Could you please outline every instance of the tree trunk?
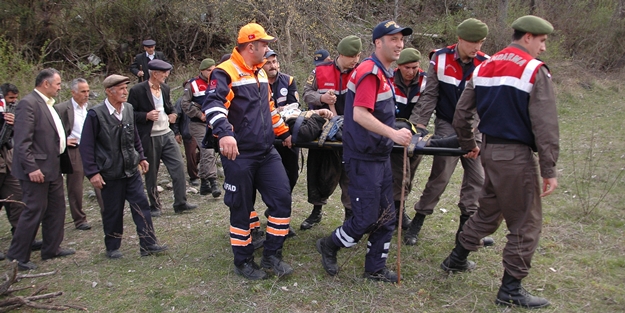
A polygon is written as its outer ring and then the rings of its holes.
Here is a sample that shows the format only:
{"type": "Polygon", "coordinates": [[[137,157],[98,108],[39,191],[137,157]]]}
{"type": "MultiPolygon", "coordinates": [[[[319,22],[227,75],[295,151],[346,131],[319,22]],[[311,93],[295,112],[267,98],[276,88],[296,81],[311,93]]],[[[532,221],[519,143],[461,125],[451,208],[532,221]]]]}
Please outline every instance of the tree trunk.
{"type": "Polygon", "coordinates": [[[508,6],[508,0],[499,0],[498,6],[499,12],[497,19],[498,26],[502,28],[500,29],[505,29],[506,25],[508,6]]]}

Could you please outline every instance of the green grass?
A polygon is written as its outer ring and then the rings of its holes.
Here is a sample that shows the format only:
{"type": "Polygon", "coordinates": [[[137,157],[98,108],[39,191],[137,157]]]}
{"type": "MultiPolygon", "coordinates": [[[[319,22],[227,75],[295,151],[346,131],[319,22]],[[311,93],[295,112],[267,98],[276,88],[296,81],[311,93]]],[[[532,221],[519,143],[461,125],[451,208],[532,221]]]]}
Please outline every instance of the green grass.
{"type": "MultiPolygon", "coordinates": [[[[36,272],[59,270],[55,276],[23,280],[15,286],[48,285],[47,291],[63,291],[64,295],[55,299],[55,303],[67,303],[86,306],[90,312],[525,312],[521,309],[496,307],[494,300],[503,270],[501,256],[506,234],[505,224],[494,234],[495,246],[483,249],[469,257],[477,263],[477,269],[469,273],[449,275],[439,270],[439,265],[452,249],[459,213],[456,207],[462,170],[459,166],[433,215],[427,217],[417,247],[402,246],[402,285],[367,282],[362,279],[365,248],[364,241],[352,249],[344,249],[339,252],[340,273],[335,277],[327,276],[320,263],[320,257],[314,247],[315,240],[328,234],[339,225],[343,217],[338,190],[325,208],[322,223],[309,231],[298,231],[298,237],[286,240],[284,258],[296,269],[290,277],[253,282],[234,275],[228,235],[228,210],[221,200],[189,193],[189,200],[201,206],[191,214],[174,215],[170,190],[161,194],[166,212],[154,221],[158,239],[171,248],[166,255],[140,258],[137,239],[129,212],[125,216],[125,231],[122,246],[123,260],[105,259],[101,220],[95,200],[85,195],[86,212],[94,228],[89,231],[76,231],[67,213],[64,245],[78,250],[75,256],[43,262],[38,252],[32,253],[32,259],[40,267],[36,272]]],[[[555,194],[544,199],[544,224],[540,244],[534,257],[530,274],[523,282],[528,290],[551,301],[552,306],[540,312],[625,312],[625,196],[624,176],[617,176],[625,166],[625,144],[622,139],[625,112],[622,108],[623,91],[618,82],[594,82],[589,90],[573,84],[558,87],[561,132],[560,185],[555,194]],[[580,198],[598,203],[592,212],[585,214],[580,198]],[[614,179],[613,188],[602,198],[598,197],[614,179]],[[584,172],[584,166],[594,170],[584,172]]],[[[293,224],[297,230],[312,206],[306,203],[305,170],[293,195],[293,224]]],[[[408,196],[406,201],[410,215],[429,174],[432,157],[426,157],[419,170],[413,191],[408,196]]],[[[9,224],[1,217],[0,230],[1,249],[7,250],[10,240],[9,224]]],[[[393,238],[388,266],[396,270],[397,240],[393,238]]],[[[161,180],[168,178],[165,167],[161,166],[161,180]]],[[[261,201],[255,207],[260,213],[265,209],[261,201]]],[[[90,187],[85,180],[86,194],[90,187]]]]}

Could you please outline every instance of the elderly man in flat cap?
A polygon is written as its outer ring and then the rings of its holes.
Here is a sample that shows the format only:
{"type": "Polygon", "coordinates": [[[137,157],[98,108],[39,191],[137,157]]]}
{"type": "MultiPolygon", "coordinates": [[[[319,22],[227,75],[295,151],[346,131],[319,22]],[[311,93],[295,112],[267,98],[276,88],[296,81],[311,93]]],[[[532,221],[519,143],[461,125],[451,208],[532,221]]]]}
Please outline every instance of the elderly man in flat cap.
{"type": "Polygon", "coordinates": [[[550,305],[546,299],[532,295],[521,286],[521,280],[528,275],[533,255],[538,245],[542,224],[542,211],[541,198],[550,195],[558,186],[556,164],[559,154],[559,132],[555,94],[550,72],[544,63],[536,58],[547,49],[545,43],[549,34],[553,33],[553,25],[541,18],[529,15],[517,19],[511,26],[514,30],[512,43],[476,69],[458,103],[453,122],[462,149],[471,151],[466,157],[476,158],[480,151],[485,173],[485,182],[479,198],[480,208],[465,224],[454,249],[440,267],[446,271],[466,271],[475,267],[475,263],[467,260],[470,251],[475,251],[482,246],[480,238],[495,232],[504,219],[508,230],[507,241],[503,251],[504,274],[496,299],[496,304],[529,308],[538,308],[550,305]],[[476,142],[474,124],[476,113],[480,120],[478,128],[484,137],[480,147],[476,142]],[[540,183],[539,172],[542,179],[542,189],[540,183]]]}
{"type": "MultiPolygon", "coordinates": [[[[469,80],[476,66],[489,58],[479,50],[488,34],[488,28],[486,24],[474,18],[469,18],[457,26],[458,43],[441,49],[430,52],[430,64],[427,75],[426,86],[410,117],[410,121],[419,128],[426,129],[433,112],[436,111],[436,116],[434,129],[435,135],[444,137],[456,134],[451,125],[456,104],[468,80],[469,80]]],[[[471,159],[452,156],[434,156],[429,178],[419,200],[414,206],[416,213],[409,228],[404,235],[404,242],[408,245],[415,245],[426,216],[432,214],[447,186],[459,160],[464,170],[458,206],[460,210],[458,233],[468,218],[478,210],[479,205],[477,201],[479,192],[484,180],[484,172],[479,159],[471,159]]],[[[493,245],[492,238],[484,238],[484,245],[493,245]]],[[[477,141],[481,141],[481,134],[476,134],[477,141]]]]}
{"type": "Polygon", "coordinates": [[[138,77],[140,83],[141,82],[146,81],[150,79],[150,74],[148,70],[148,63],[153,60],[156,59],[162,60],[166,62],[169,62],[165,56],[162,51],[155,51],[156,40],[148,39],[142,42],[142,45],[145,52],[137,54],[134,59],[134,61],[131,65],[129,69],[134,75],[138,77]]]}
{"type": "Polygon", "coordinates": [[[216,64],[214,60],[210,58],[206,58],[200,63],[199,70],[199,75],[186,81],[183,85],[184,89],[181,105],[183,112],[190,118],[189,129],[192,136],[200,146],[200,156],[198,177],[200,177],[200,195],[206,195],[210,194],[215,198],[219,197],[222,193],[221,188],[217,180],[217,173],[215,152],[213,148],[202,148],[201,144],[207,130],[206,117],[201,108],[206,97],[206,93],[208,86],[208,79],[216,64]]]}
{"type": "MultiPolygon", "coordinates": [[[[341,40],[337,47],[339,55],[333,62],[323,62],[317,65],[308,78],[305,85],[303,98],[310,110],[323,108],[331,110],[334,116],[344,115],[345,101],[349,77],[353,70],[359,63],[362,46],[361,38],[353,35],[349,35],[341,40]]],[[[307,176],[308,202],[314,206],[311,213],[301,224],[300,229],[305,230],[309,229],[322,220],[322,208],[339,184],[342,192],[341,199],[345,212],[345,220],[352,216],[351,203],[348,193],[348,178],[342,166],[342,150],[333,150],[310,149],[307,161],[307,176]]]]}
{"type": "MultiPolygon", "coordinates": [[[[392,80],[395,93],[395,117],[398,119],[408,120],[419,98],[425,87],[426,79],[426,72],[420,68],[421,53],[416,48],[407,48],[401,51],[399,58],[396,62],[397,66],[392,80]]],[[[408,171],[404,173],[404,162],[403,155],[395,153],[391,155],[391,162],[393,174],[393,197],[398,219],[399,217],[401,198],[401,191],[404,179],[408,182],[405,186],[405,195],[407,196],[412,188],[412,182],[418,166],[423,158],[422,154],[416,154],[409,158],[407,166],[408,171]]],[[[411,222],[405,210],[404,209],[402,217],[402,228],[407,229],[411,222]]]]}
{"type": "Polygon", "coordinates": [[[175,213],[180,213],[190,210],[195,209],[198,205],[188,204],[186,196],[186,183],[184,173],[184,164],[180,148],[170,127],[170,123],[175,123],[177,116],[170,100],[170,88],[165,83],[172,67],[169,63],[156,59],[148,63],[150,74],[150,80],[135,85],[129,90],[128,102],[133,105],[135,120],[144,151],[148,161],[151,165],[149,171],[145,174],[146,184],[151,211],[153,216],[160,216],[162,207],[157,188],[157,178],[161,159],[162,160],[172,179],[174,198],[173,208],[175,213]]]}
{"type": "Polygon", "coordinates": [[[83,129],[79,148],[82,159],[85,174],[95,188],[101,189],[104,204],[104,208],[101,212],[105,236],[106,256],[112,259],[117,259],[123,256],[120,248],[123,235],[123,214],[125,201],[129,202],[133,219],[136,227],[140,245],[140,255],[145,256],[167,250],[167,246],[157,244],[148,202],[144,192],[139,166],[142,172],[148,171],[149,165],[144,155],[142,145],[137,130],[132,106],[126,102],[128,93],[127,86],[130,78],[119,75],[109,75],[103,82],[107,97],[101,104],[97,105],[88,111],[83,129]]]}

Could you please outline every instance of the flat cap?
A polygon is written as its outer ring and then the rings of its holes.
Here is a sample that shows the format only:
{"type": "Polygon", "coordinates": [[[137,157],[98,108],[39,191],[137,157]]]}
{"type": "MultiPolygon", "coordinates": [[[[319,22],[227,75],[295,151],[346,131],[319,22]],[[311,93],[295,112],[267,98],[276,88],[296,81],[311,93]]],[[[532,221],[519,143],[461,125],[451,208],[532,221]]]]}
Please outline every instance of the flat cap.
{"type": "Polygon", "coordinates": [[[403,36],[408,36],[412,34],[413,30],[409,28],[400,27],[395,21],[390,20],[386,20],[378,24],[373,30],[372,37],[372,41],[375,42],[375,40],[380,38],[386,35],[390,35],[395,34],[401,32],[403,36]]]}
{"type": "Polygon", "coordinates": [[[148,64],[148,69],[150,70],[167,71],[172,69],[172,65],[162,60],[158,59],[152,59],[148,64]]]}
{"type": "Polygon", "coordinates": [[[551,34],[554,29],[551,23],[539,17],[532,15],[526,15],[515,20],[512,24],[512,28],[518,31],[529,33],[536,35],[551,34]]]}
{"type": "Polygon", "coordinates": [[[320,49],[314,52],[314,64],[317,65],[323,63],[330,55],[328,51],[324,49],[320,49]]]}
{"type": "Polygon", "coordinates": [[[277,54],[274,50],[270,49],[265,53],[264,58],[269,58],[271,56],[277,56],[277,54]]]}
{"type": "Polygon", "coordinates": [[[457,26],[457,35],[462,39],[471,42],[478,42],[486,38],[488,34],[488,26],[480,20],[474,18],[470,18],[465,20],[457,26]]]}
{"type": "Polygon", "coordinates": [[[105,78],[103,82],[102,83],[105,89],[108,88],[116,86],[120,84],[128,84],[130,83],[130,79],[128,77],[116,74],[112,74],[105,78]]]}
{"type": "Polygon", "coordinates": [[[400,54],[399,59],[395,62],[399,65],[420,61],[421,57],[421,54],[417,49],[413,48],[406,48],[400,52],[400,54]]]}
{"type": "Polygon", "coordinates": [[[203,60],[202,61],[199,68],[200,71],[210,68],[210,67],[215,65],[216,63],[213,59],[209,58],[207,58],[203,60]]]}
{"type": "Polygon", "coordinates": [[[362,43],[360,38],[354,35],[349,35],[341,40],[338,45],[337,48],[339,54],[349,57],[353,57],[360,53],[362,47],[362,43]]]}
{"type": "Polygon", "coordinates": [[[151,39],[147,39],[149,40],[144,40],[142,43],[143,46],[154,46],[156,45],[156,41],[155,41],[151,39]]]}

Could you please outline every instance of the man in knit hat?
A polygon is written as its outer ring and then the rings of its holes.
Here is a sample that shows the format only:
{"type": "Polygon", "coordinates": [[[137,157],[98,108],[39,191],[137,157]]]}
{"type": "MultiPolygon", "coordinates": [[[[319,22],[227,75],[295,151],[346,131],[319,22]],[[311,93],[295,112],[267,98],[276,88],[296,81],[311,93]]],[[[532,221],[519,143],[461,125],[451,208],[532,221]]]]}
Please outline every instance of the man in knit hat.
{"type": "MultiPolygon", "coordinates": [[[[323,108],[331,110],[334,116],[344,115],[345,99],[347,92],[347,85],[351,72],[358,64],[362,47],[362,43],[359,37],[351,35],[342,39],[337,46],[339,56],[332,62],[325,62],[318,64],[307,79],[304,89],[304,100],[308,105],[310,110],[323,108]]],[[[329,197],[339,184],[342,190],[341,201],[345,209],[345,221],[352,215],[351,204],[347,190],[348,179],[342,165],[342,150],[332,150],[310,149],[307,164],[307,176],[308,202],[313,204],[313,209],[309,217],[303,221],[300,227],[303,230],[309,229],[322,220],[322,206],[326,204],[329,197]]]]}
{"type": "MultiPolygon", "coordinates": [[[[428,70],[426,86],[410,117],[410,122],[425,130],[434,111],[436,111],[436,116],[434,129],[435,135],[443,137],[456,134],[451,125],[456,104],[465,86],[466,81],[470,79],[475,67],[489,58],[480,49],[488,33],[488,28],[486,24],[474,18],[469,18],[457,26],[458,43],[441,49],[436,50],[430,53],[430,65],[428,70]]],[[[464,170],[458,206],[460,210],[458,233],[469,217],[478,210],[478,194],[484,180],[484,172],[479,159],[471,159],[454,156],[434,156],[430,175],[419,201],[414,206],[416,213],[408,230],[404,235],[404,242],[408,245],[415,245],[426,215],[431,215],[447,186],[459,160],[464,170]]],[[[492,245],[492,239],[485,238],[484,245],[492,245]]],[[[477,141],[481,141],[481,134],[476,134],[477,141]]]]}
{"type": "Polygon", "coordinates": [[[514,30],[512,43],[476,69],[473,77],[468,83],[455,111],[453,122],[462,149],[471,151],[466,157],[476,158],[480,152],[485,172],[485,182],[479,198],[480,208],[465,224],[454,249],[441,265],[442,270],[453,272],[471,270],[476,264],[467,260],[470,251],[475,251],[482,246],[480,238],[493,233],[498,229],[504,218],[509,232],[503,252],[504,275],[496,299],[496,304],[529,308],[547,307],[550,303],[544,298],[533,296],[521,286],[521,280],[528,275],[533,255],[538,245],[542,224],[542,213],[541,198],[550,195],[558,186],[556,164],[559,154],[559,132],[555,94],[550,72],[543,62],[535,58],[546,50],[545,43],[549,34],[553,33],[553,25],[541,18],[529,15],[518,19],[511,25],[514,30]],[[484,137],[480,146],[476,139],[474,125],[477,113],[480,121],[478,128],[484,137]],[[539,171],[542,178],[542,189],[539,180],[539,171]]]}
{"type": "Polygon", "coordinates": [[[213,59],[207,58],[200,63],[199,70],[200,72],[198,76],[188,80],[183,84],[184,90],[181,105],[183,112],[190,118],[189,129],[191,135],[200,146],[200,156],[198,177],[200,177],[200,195],[206,195],[211,194],[215,199],[221,195],[221,189],[217,181],[217,173],[215,152],[213,148],[208,149],[201,147],[201,143],[207,131],[206,117],[201,108],[206,97],[206,92],[210,75],[216,64],[213,59]]]}
{"type": "MultiPolygon", "coordinates": [[[[420,68],[421,53],[416,48],[407,48],[401,51],[399,58],[396,62],[397,66],[392,80],[395,93],[395,118],[408,120],[425,86],[426,80],[426,72],[420,68]]],[[[393,197],[397,213],[399,219],[399,212],[401,201],[401,190],[404,179],[408,182],[405,186],[405,196],[407,197],[412,187],[412,182],[418,166],[423,158],[423,154],[416,154],[409,158],[407,166],[408,172],[404,173],[403,158],[403,154],[393,153],[391,156],[391,165],[393,172],[393,197]]],[[[402,217],[402,228],[407,229],[411,222],[405,210],[404,209],[402,217]]]]}

